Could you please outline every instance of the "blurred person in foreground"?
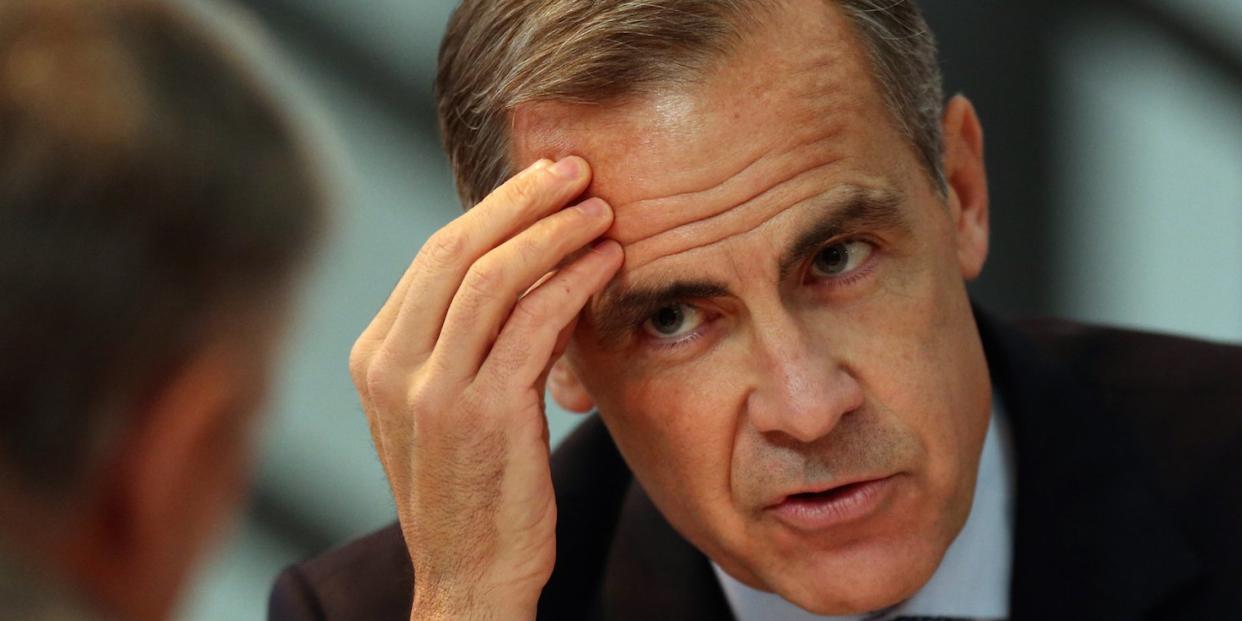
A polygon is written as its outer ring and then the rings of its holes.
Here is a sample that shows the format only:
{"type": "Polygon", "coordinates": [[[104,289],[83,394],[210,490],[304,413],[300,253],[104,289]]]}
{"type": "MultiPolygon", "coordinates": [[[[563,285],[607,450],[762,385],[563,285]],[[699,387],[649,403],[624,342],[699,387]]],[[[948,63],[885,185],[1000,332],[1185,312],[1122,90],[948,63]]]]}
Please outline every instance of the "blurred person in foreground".
{"type": "Polygon", "coordinates": [[[466,0],[449,23],[442,49],[437,97],[445,142],[468,212],[433,235],[352,351],[351,368],[396,500],[399,524],[284,572],[272,596],[273,619],[571,619],[784,621],[831,614],[850,619],[1215,619],[1238,614],[1242,601],[1242,348],[1063,322],[1008,324],[972,307],[965,284],[983,270],[990,239],[982,125],[965,97],[943,98],[933,37],[911,0],[466,0]],[[569,410],[599,409],[549,457],[543,407],[544,385],[569,410]]]}
{"type": "Polygon", "coordinates": [[[0,0],[0,337],[0,619],[168,619],[193,565],[244,498],[258,413],[287,314],[291,289],[318,230],[322,203],[306,147],[275,100],[219,36],[175,6],[152,0],[0,0]]]}

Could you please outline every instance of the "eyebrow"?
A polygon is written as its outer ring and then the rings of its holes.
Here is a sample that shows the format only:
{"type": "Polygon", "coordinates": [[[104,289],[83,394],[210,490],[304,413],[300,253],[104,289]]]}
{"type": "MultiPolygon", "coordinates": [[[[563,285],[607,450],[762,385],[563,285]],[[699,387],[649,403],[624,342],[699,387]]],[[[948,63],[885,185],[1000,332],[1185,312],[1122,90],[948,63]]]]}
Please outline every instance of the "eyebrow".
{"type": "Polygon", "coordinates": [[[638,287],[618,295],[606,296],[592,313],[597,332],[605,344],[614,345],[622,341],[633,327],[649,318],[662,309],[680,300],[716,298],[729,295],[729,290],[723,283],[707,280],[692,281],[678,281],[667,285],[648,288],[638,287]]]}
{"type": "MultiPolygon", "coordinates": [[[[891,191],[850,186],[843,191],[839,188],[809,200],[820,203],[811,208],[822,213],[804,231],[799,234],[782,255],[778,263],[780,277],[783,281],[800,264],[818,252],[823,245],[837,237],[862,230],[909,231],[909,226],[900,208],[901,196],[891,191]]],[[[653,286],[638,286],[619,292],[607,292],[590,311],[597,333],[605,345],[617,345],[637,325],[668,305],[687,300],[726,297],[731,293],[725,284],[715,280],[680,280],[653,286]]]]}
{"type": "Polygon", "coordinates": [[[782,280],[788,277],[794,268],[818,252],[823,245],[836,238],[865,230],[909,233],[910,227],[900,207],[902,200],[901,195],[888,190],[872,189],[850,186],[843,196],[833,197],[813,208],[822,213],[810,226],[799,235],[782,256],[779,262],[779,273],[782,280]]]}

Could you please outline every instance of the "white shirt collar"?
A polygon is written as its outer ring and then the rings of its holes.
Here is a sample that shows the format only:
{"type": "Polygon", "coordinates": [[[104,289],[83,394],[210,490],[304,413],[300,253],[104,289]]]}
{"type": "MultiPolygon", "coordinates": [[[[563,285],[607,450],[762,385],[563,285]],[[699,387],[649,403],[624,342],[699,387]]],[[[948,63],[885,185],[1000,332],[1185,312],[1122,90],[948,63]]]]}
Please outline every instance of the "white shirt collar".
{"type": "Polygon", "coordinates": [[[994,390],[992,413],[981,456],[975,493],[970,514],[962,530],[948,549],[940,565],[926,585],[910,599],[889,610],[858,616],[833,617],[814,615],[771,593],[753,589],[732,578],[713,562],[713,567],[737,621],[870,621],[905,616],[947,616],[977,619],[1006,619],[1009,614],[1009,588],[1011,576],[1016,468],[1012,438],[998,398],[994,390]]]}

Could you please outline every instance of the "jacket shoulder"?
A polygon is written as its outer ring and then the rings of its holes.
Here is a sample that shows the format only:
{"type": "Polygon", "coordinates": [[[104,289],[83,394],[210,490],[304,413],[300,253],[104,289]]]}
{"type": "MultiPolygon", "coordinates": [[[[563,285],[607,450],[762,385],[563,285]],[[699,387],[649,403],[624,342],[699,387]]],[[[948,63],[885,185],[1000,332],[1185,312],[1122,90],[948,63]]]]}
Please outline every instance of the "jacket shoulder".
{"type": "Polygon", "coordinates": [[[1141,453],[1134,458],[1155,463],[1166,485],[1174,487],[1171,496],[1184,496],[1185,492],[1222,476],[1237,481],[1242,470],[1242,346],[1183,337],[1055,320],[1039,320],[1018,326],[1054,364],[1087,387],[1099,398],[1100,413],[1118,425],[1135,431],[1141,453]]]}
{"type": "Polygon", "coordinates": [[[404,620],[409,618],[413,584],[413,574],[400,529],[394,522],[389,526],[304,562],[288,567],[278,577],[270,595],[268,617],[272,621],[295,621],[404,620]]]}
{"type": "Polygon", "coordinates": [[[1188,390],[1210,388],[1242,392],[1242,346],[1187,337],[1069,321],[1060,319],[1035,319],[1016,323],[1015,327],[1044,353],[1061,365],[1069,367],[1076,376],[1091,384],[1115,389],[1188,390]]]}
{"type": "MultiPolygon", "coordinates": [[[[1157,492],[1196,549],[1212,580],[1235,580],[1242,576],[1242,539],[1237,538],[1237,524],[1242,523],[1242,413],[1242,346],[1197,339],[1054,320],[1039,320],[1018,326],[1054,363],[1085,384],[1098,399],[1098,407],[1116,433],[1130,435],[1137,443],[1126,457],[1132,467],[1150,471],[1157,492]]],[[[1219,590],[1233,593],[1237,583],[1219,590]]]]}
{"type": "Polygon", "coordinates": [[[1018,326],[1055,365],[1092,391],[1099,399],[1100,414],[1117,424],[1136,431],[1144,455],[1134,456],[1155,463],[1170,476],[1182,477],[1183,482],[1200,482],[1223,473],[1235,479],[1242,470],[1242,346],[1183,337],[1055,320],[1041,320],[1023,323],[1018,326]],[[1217,468],[1232,465],[1223,472],[1217,468]]]}

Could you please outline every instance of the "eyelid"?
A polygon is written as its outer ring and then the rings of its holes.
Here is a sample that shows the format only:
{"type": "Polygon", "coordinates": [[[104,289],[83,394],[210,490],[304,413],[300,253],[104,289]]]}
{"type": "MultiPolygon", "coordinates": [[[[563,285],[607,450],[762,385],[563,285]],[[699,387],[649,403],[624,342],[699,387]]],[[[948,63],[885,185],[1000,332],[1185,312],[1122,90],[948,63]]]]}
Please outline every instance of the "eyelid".
{"type": "Polygon", "coordinates": [[[873,260],[879,246],[875,241],[865,236],[841,236],[824,243],[812,254],[805,264],[803,280],[812,279],[817,282],[824,283],[848,284],[854,277],[862,275],[873,260]],[[838,274],[816,277],[811,274],[814,269],[814,262],[821,252],[830,247],[848,245],[853,243],[865,243],[868,247],[868,252],[860,264],[850,271],[838,274]]]}
{"type": "Polygon", "coordinates": [[[639,323],[636,331],[642,347],[655,350],[673,350],[687,345],[702,338],[710,328],[715,316],[707,310],[688,301],[675,301],[662,305],[661,309],[671,306],[681,306],[692,310],[697,315],[698,323],[692,330],[678,337],[660,337],[648,331],[647,324],[653,317],[654,313],[639,323]]]}
{"type": "Polygon", "coordinates": [[[653,339],[665,341],[676,341],[683,337],[664,336],[654,333],[648,330],[648,326],[655,318],[656,314],[665,309],[669,308],[678,307],[684,309],[683,314],[683,321],[687,323],[691,323],[691,317],[697,322],[696,328],[704,322],[703,316],[704,311],[695,305],[680,301],[665,304],[644,319],[639,326],[653,339]]]}

